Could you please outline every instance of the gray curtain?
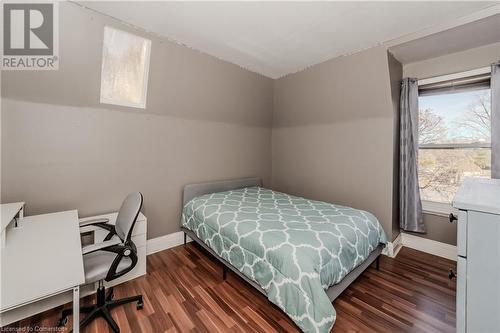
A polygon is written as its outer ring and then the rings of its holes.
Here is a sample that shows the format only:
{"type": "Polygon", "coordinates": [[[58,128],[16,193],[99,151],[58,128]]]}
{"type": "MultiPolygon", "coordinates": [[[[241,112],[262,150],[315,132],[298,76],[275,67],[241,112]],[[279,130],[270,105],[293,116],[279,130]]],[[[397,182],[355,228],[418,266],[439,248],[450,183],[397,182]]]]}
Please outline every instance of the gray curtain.
{"type": "Polygon", "coordinates": [[[401,230],[414,232],[425,232],[425,227],[423,219],[418,178],[418,88],[417,79],[407,78],[402,80],[400,100],[399,153],[399,216],[401,230]]]}
{"type": "Polygon", "coordinates": [[[491,65],[491,128],[492,152],[491,156],[492,160],[492,178],[500,178],[500,61],[491,65]]]}

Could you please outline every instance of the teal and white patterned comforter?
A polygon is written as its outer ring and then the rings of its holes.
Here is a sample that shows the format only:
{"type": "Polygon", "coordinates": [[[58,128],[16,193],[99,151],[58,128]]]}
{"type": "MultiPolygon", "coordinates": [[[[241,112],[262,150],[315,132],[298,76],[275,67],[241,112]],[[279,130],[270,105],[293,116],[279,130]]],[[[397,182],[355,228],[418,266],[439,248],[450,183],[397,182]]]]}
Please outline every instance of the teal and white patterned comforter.
{"type": "Polygon", "coordinates": [[[246,276],[255,281],[266,291],[268,299],[279,307],[305,332],[329,332],[335,322],[336,314],[332,304],[325,292],[328,287],[340,282],[346,275],[364,261],[380,243],[386,243],[386,236],[378,220],[371,213],[351,208],[297,197],[259,187],[249,187],[241,189],[199,196],[187,203],[182,212],[181,225],[192,231],[220,256],[238,269],[246,276]]]}

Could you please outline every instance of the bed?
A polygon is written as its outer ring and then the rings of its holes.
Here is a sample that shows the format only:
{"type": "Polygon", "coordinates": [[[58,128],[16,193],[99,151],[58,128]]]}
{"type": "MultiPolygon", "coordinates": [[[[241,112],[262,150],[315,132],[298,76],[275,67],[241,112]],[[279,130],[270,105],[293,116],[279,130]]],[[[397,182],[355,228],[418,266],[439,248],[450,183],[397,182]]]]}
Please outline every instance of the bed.
{"type": "Polygon", "coordinates": [[[245,178],[241,179],[187,185],[184,189],[181,228],[184,233],[209,252],[223,264],[224,277],[228,268],[259,291],[280,308],[305,332],[329,332],[334,324],[336,315],[332,302],[375,260],[378,268],[378,259],[386,242],[386,236],[378,220],[370,213],[352,208],[294,196],[264,188],[260,178],[245,178]]]}

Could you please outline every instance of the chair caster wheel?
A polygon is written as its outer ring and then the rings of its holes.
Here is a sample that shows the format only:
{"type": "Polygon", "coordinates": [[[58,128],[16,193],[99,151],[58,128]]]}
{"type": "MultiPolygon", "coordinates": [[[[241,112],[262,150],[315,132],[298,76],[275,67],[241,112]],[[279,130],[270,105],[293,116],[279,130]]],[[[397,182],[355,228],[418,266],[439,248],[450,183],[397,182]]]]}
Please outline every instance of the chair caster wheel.
{"type": "Polygon", "coordinates": [[[66,326],[67,322],[68,322],[68,318],[66,317],[62,317],[64,318],[61,318],[58,320],[57,327],[62,327],[66,326]]]}
{"type": "Polygon", "coordinates": [[[142,310],[144,306],[144,303],[142,302],[138,302],[137,305],[137,310],[142,310]]]}

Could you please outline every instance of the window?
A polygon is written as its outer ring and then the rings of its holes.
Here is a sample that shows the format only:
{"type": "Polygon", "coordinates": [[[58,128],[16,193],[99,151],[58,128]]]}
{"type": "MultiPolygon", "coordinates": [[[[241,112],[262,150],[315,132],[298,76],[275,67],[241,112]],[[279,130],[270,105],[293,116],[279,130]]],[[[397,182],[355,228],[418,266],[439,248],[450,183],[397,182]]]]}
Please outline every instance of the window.
{"type": "Polygon", "coordinates": [[[105,27],[104,31],[101,82],[101,92],[100,99],[101,103],[111,104],[141,108],[145,108],[146,102],[147,87],[151,41],[135,35],[109,27],[105,27]]]}
{"type": "Polygon", "coordinates": [[[488,73],[480,75],[433,84],[419,86],[419,146],[418,167],[420,192],[425,211],[426,202],[445,203],[449,206],[458,188],[465,177],[491,177],[491,102],[488,73]]]}

